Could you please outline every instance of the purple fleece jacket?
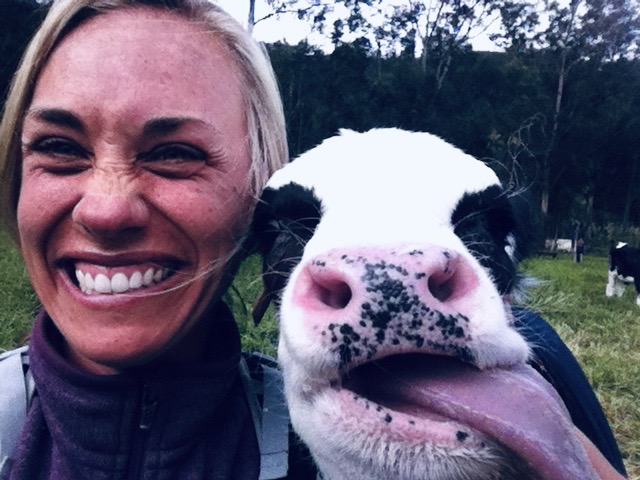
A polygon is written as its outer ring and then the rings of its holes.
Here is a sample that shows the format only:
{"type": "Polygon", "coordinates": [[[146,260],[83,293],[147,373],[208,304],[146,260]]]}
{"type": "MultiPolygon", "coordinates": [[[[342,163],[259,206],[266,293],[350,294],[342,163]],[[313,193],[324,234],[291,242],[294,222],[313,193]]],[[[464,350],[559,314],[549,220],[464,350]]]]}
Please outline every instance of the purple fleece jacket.
{"type": "Polygon", "coordinates": [[[226,306],[220,305],[210,315],[217,328],[209,343],[208,357],[200,363],[157,363],[113,376],[102,376],[90,374],[72,365],[60,354],[63,340],[50,318],[43,312],[36,318],[29,349],[31,368],[37,388],[14,458],[9,478],[13,480],[53,479],[58,480],[108,480],[229,479],[256,480],[259,473],[259,452],[251,416],[238,372],[240,344],[237,326],[226,306]]]}

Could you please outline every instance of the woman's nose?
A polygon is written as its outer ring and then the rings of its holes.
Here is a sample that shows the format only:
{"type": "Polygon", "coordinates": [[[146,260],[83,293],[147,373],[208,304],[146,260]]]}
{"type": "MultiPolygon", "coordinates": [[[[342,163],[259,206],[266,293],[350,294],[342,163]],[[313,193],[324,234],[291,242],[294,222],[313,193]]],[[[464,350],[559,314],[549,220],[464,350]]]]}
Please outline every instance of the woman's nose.
{"type": "Polygon", "coordinates": [[[136,185],[136,179],[120,172],[96,170],[85,186],[82,197],[74,208],[72,215],[73,221],[98,240],[126,240],[141,233],[145,228],[149,219],[149,208],[136,185]]]}

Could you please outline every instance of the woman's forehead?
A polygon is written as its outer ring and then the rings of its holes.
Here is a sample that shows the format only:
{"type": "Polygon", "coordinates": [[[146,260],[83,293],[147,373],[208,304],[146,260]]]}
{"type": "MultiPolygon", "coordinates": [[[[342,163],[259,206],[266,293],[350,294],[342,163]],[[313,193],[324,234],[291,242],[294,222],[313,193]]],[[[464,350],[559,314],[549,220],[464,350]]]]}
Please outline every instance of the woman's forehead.
{"type": "Polygon", "coordinates": [[[156,115],[189,115],[206,114],[221,107],[228,115],[237,110],[242,111],[242,91],[238,71],[228,49],[221,41],[198,25],[172,12],[151,8],[128,8],[102,14],[88,20],[66,36],[49,58],[37,82],[33,102],[62,102],[68,104],[62,106],[72,108],[75,102],[86,102],[76,107],[86,109],[88,100],[97,107],[108,105],[110,110],[142,108],[146,112],[153,109],[156,115]]]}

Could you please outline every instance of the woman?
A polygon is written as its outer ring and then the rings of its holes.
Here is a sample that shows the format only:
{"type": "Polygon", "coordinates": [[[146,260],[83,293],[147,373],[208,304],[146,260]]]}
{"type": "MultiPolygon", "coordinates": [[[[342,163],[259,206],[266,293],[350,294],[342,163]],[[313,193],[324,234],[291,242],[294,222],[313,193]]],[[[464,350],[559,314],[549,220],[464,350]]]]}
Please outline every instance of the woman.
{"type": "Polygon", "coordinates": [[[275,78],[263,52],[231,17],[205,0],[144,1],[120,0],[57,0],[28,49],[14,80],[0,130],[4,221],[17,242],[43,309],[35,321],[28,353],[36,389],[7,477],[13,479],[258,478],[259,454],[254,425],[238,372],[240,353],[239,335],[233,318],[220,299],[241,256],[241,246],[258,193],[268,176],[287,159],[284,120],[275,78]]]}

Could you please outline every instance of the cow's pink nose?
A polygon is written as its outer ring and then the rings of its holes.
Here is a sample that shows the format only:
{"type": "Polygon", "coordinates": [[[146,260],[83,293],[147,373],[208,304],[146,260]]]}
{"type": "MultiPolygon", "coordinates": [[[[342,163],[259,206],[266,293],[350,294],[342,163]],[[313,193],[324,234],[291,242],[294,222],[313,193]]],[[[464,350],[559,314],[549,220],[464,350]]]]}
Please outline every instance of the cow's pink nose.
{"type": "Polygon", "coordinates": [[[305,310],[331,316],[338,313],[343,315],[353,308],[356,312],[373,304],[390,312],[407,312],[418,304],[441,310],[458,311],[464,310],[465,296],[478,285],[478,277],[465,259],[452,251],[438,247],[409,249],[401,253],[378,248],[343,250],[333,250],[310,260],[299,276],[294,291],[294,302],[305,310]]]}

